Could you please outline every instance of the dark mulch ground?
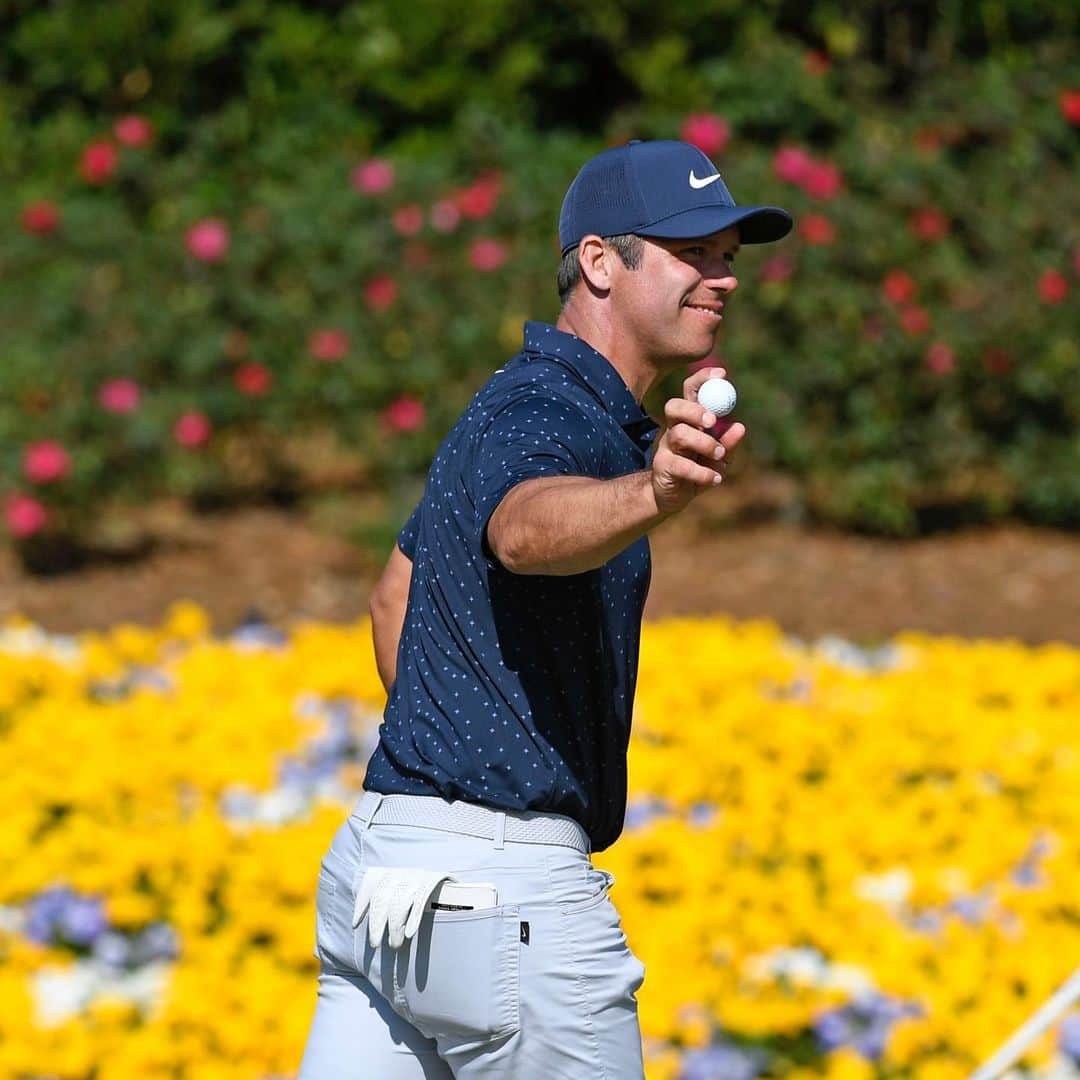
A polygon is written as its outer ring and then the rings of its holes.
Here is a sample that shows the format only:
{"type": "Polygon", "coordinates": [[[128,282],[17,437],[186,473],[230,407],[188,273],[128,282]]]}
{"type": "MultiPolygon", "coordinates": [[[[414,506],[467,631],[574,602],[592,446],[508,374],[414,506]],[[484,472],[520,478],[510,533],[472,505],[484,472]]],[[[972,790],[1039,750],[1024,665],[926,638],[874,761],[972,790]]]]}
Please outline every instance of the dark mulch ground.
{"type": "MultiPolygon", "coordinates": [[[[646,616],[725,613],[740,618],[769,616],[790,632],[809,638],[835,632],[859,641],[875,641],[905,628],[973,637],[1015,637],[1032,643],[1058,639],[1080,645],[1080,535],[1009,526],[953,532],[911,542],[895,542],[813,530],[780,521],[770,506],[770,494],[761,484],[727,485],[652,533],[653,581],[646,616]]],[[[230,629],[253,607],[280,625],[298,617],[347,621],[366,611],[368,593],[380,569],[376,561],[340,537],[341,528],[371,510],[360,498],[337,497],[331,512],[316,507],[306,512],[247,506],[213,514],[195,514],[177,503],[162,503],[141,515],[140,528],[154,541],[149,555],[128,561],[93,563],[77,572],[44,578],[27,576],[10,551],[0,551],[0,615],[18,611],[49,629],[68,632],[126,621],[154,624],[173,600],[186,597],[208,608],[218,629],[230,629]]]]}

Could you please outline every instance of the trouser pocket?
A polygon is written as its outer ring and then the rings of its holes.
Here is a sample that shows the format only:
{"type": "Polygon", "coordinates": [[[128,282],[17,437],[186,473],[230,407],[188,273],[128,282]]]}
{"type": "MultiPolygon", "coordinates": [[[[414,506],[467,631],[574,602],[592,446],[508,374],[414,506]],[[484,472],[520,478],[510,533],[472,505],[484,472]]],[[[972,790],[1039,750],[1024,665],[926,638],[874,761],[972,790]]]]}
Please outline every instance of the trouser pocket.
{"type": "Polygon", "coordinates": [[[520,924],[516,905],[472,911],[425,913],[416,936],[397,951],[384,948],[383,964],[393,963],[394,1006],[426,1036],[447,1035],[470,1039],[491,1039],[513,1033],[519,1026],[519,970],[520,924]]]}

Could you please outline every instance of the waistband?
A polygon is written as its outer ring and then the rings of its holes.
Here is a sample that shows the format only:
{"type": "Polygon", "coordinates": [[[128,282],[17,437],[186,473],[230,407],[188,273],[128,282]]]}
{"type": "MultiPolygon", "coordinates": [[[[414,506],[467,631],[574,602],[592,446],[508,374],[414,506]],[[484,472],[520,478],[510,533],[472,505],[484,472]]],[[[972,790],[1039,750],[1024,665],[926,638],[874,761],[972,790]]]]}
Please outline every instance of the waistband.
{"type": "Polygon", "coordinates": [[[354,812],[366,825],[403,825],[440,830],[492,840],[498,848],[505,842],[566,846],[589,855],[591,842],[582,826],[567,816],[531,811],[504,811],[460,801],[447,801],[436,796],[392,795],[366,791],[357,804],[354,812]]]}

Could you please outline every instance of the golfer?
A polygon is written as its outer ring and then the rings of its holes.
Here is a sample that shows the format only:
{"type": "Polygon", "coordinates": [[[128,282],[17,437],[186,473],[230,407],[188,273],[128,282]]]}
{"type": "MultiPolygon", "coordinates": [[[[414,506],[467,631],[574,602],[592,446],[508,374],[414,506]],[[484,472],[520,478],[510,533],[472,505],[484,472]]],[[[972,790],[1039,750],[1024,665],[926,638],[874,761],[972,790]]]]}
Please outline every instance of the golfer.
{"type": "Polygon", "coordinates": [[[591,866],[590,853],[610,847],[621,831],[626,805],[626,758],[638,662],[640,625],[650,577],[649,531],[721,481],[724,459],[746,434],[739,422],[714,438],[715,418],[696,402],[697,388],[719,368],[699,369],[665,405],[663,434],[640,404],[655,380],[709,355],[737,282],[732,264],[741,243],[771,242],[788,234],[792,218],[777,207],[737,206],[711,160],[688,143],[635,142],[604,152],[584,165],[566,193],[559,222],[561,314],[556,325],[526,323],[523,349],[489,379],[443,441],[431,466],[422,500],[401,533],[371,602],[376,656],[389,697],[362,797],[323,858],[318,882],[316,953],[321,962],[317,1005],[300,1074],[302,1080],[590,1080],[644,1076],[636,998],[645,970],[630,950],[608,893],[614,877],[591,866]]]}

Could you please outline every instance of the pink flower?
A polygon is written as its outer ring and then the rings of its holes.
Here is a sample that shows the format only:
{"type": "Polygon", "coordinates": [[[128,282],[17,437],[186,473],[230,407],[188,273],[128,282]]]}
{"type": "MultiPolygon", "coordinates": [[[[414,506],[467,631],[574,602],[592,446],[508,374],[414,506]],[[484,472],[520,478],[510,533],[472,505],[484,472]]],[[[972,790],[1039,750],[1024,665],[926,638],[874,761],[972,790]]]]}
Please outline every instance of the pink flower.
{"type": "Polygon", "coordinates": [[[422,402],[410,395],[402,395],[385,408],[381,415],[381,422],[384,430],[399,433],[408,433],[419,429],[425,423],[425,410],[422,402]]]}
{"type": "Polygon", "coordinates": [[[900,323],[903,330],[910,336],[915,336],[925,333],[930,329],[931,323],[929,314],[923,307],[916,305],[910,305],[902,308],[900,315],[900,323]]]}
{"type": "Polygon", "coordinates": [[[786,146],[779,149],[773,157],[773,169],[778,178],[786,182],[801,185],[808,172],[813,166],[813,160],[806,151],[798,147],[786,146]]]}
{"type": "Polygon", "coordinates": [[[8,529],[16,537],[22,539],[32,536],[47,524],[48,514],[44,506],[34,498],[24,494],[18,493],[9,497],[5,503],[5,518],[8,529]]]}
{"type": "Polygon", "coordinates": [[[471,245],[469,251],[469,261],[473,268],[482,272],[491,272],[500,268],[506,261],[508,257],[508,250],[500,240],[486,238],[475,240],[471,245]]]}
{"type": "Polygon", "coordinates": [[[394,166],[388,160],[380,158],[372,158],[354,168],[351,174],[351,181],[354,188],[362,193],[372,195],[383,193],[393,186],[395,178],[394,166]]]}
{"type": "Polygon", "coordinates": [[[814,214],[806,214],[800,220],[798,229],[799,233],[808,245],[829,245],[835,241],[835,229],[830,220],[822,215],[814,214]]]}
{"type": "Polygon", "coordinates": [[[913,233],[921,239],[929,241],[939,240],[949,233],[949,218],[941,211],[934,208],[921,208],[912,214],[910,220],[910,226],[913,233]]]}
{"type": "Polygon", "coordinates": [[[430,213],[431,226],[441,233],[448,233],[454,231],[460,222],[461,214],[454,202],[449,199],[442,199],[432,205],[430,213]]]}
{"type": "Polygon", "coordinates": [[[20,218],[22,227],[27,233],[35,235],[47,235],[56,229],[60,221],[60,212],[56,204],[46,200],[40,200],[29,204],[23,209],[20,218]]]}
{"type": "Polygon", "coordinates": [[[272,373],[262,364],[255,362],[248,362],[239,366],[234,373],[234,383],[238,390],[248,396],[257,397],[264,396],[270,389],[272,382],[272,373]]]}
{"type": "Polygon", "coordinates": [[[422,229],[424,220],[423,208],[416,204],[399,207],[392,215],[393,225],[398,233],[404,236],[414,236],[422,229]]]}
{"type": "Polygon", "coordinates": [[[944,139],[940,129],[933,127],[927,127],[916,131],[914,138],[914,145],[919,152],[926,154],[934,153],[940,149],[943,144],[944,139]]]}
{"type": "Polygon", "coordinates": [[[701,113],[688,116],[681,127],[679,136],[682,140],[695,146],[710,158],[722,152],[728,143],[730,136],[730,126],[726,120],[715,114],[701,113]]]}
{"type": "Polygon", "coordinates": [[[831,66],[831,62],[827,54],[819,50],[810,50],[804,54],[803,62],[804,70],[809,74],[813,76],[821,76],[827,72],[831,66]]]}
{"type": "Polygon", "coordinates": [[[1062,89],[1059,98],[1059,107],[1062,115],[1071,125],[1080,126],[1080,91],[1072,89],[1062,89]]]}
{"type": "Polygon", "coordinates": [[[394,304],[398,296],[398,285],[394,278],[388,275],[379,275],[369,280],[364,287],[364,297],[368,307],[374,311],[385,311],[394,304]]]}
{"type": "Polygon", "coordinates": [[[487,173],[458,193],[454,201],[462,216],[471,220],[480,220],[489,216],[494,211],[501,187],[501,177],[496,173],[487,173]]]}
{"type": "Polygon", "coordinates": [[[118,119],[114,125],[113,134],[120,143],[132,147],[141,147],[146,145],[151,141],[153,130],[150,122],[143,117],[135,114],[128,114],[118,119]]]}
{"type": "Polygon", "coordinates": [[[888,273],[882,283],[882,290],[885,297],[889,302],[896,304],[906,304],[913,301],[917,292],[917,284],[913,278],[903,270],[893,270],[888,273]]]}
{"type": "Polygon", "coordinates": [[[349,350],[349,339],[345,332],[339,329],[323,329],[315,332],[309,340],[309,353],[313,358],[324,361],[338,361],[344,358],[349,350]]]}
{"type": "Polygon", "coordinates": [[[109,412],[120,414],[131,413],[137,409],[140,399],[140,389],[137,383],[131,379],[121,378],[108,381],[99,388],[98,395],[98,401],[102,408],[109,412]]]}
{"type": "Polygon", "coordinates": [[[777,282],[784,282],[790,278],[794,270],[794,262],[786,256],[779,255],[769,258],[763,265],[761,271],[761,281],[766,283],[777,282]]]}
{"type": "Polygon", "coordinates": [[[110,141],[102,139],[93,141],[85,147],[80,160],[79,169],[82,176],[87,182],[96,185],[101,185],[108,181],[114,173],[118,160],[118,153],[114,145],[110,141]]]}
{"type": "Polygon", "coordinates": [[[834,198],[840,191],[842,184],[842,177],[838,168],[831,163],[811,161],[806,168],[799,183],[808,194],[815,199],[826,200],[834,198]]]}
{"type": "Polygon", "coordinates": [[[1039,298],[1042,302],[1049,305],[1055,305],[1064,300],[1069,291],[1069,282],[1063,274],[1056,270],[1047,270],[1041,275],[1038,285],[1039,298]]]}
{"type": "Polygon", "coordinates": [[[214,262],[222,260],[229,249],[230,235],[227,224],[220,218],[207,218],[197,222],[186,232],[186,246],[190,254],[201,261],[214,262]]]}
{"type": "Polygon", "coordinates": [[[935,374],[942,375],[953,371],[956,365],[956,359],[953,350],[946,344],[942,342],[934,342],[928,348],[924,358],[924,363],[927,369],[935,374]]]}
{"type": "Polygon", "coordinates": [[[206,415],[200,412],[193,411],[182,414],[176,421],[173,428],[173,434],[177,443],[186,448],[193,449],[201,447],[209,440],[211,433],[211,424],[206,415]]]}
{"type": "Polygon", "coordinates": [[[61,479],[70,472],[71,464],[70,458],[64,447],[56,441],[44,440],[32,444],[26,448],[23,457],[23,471],[27,480],[35,484],[46,484],[61,479]]]}
{"type": "Polygon", "coordinates": [[[1012,358],[1004,349],[997,347],[991,347],[985,351],[982,358],[984,366],[988,372],[998,375],[1005,374],[1012,368],[1012,358]]]}

